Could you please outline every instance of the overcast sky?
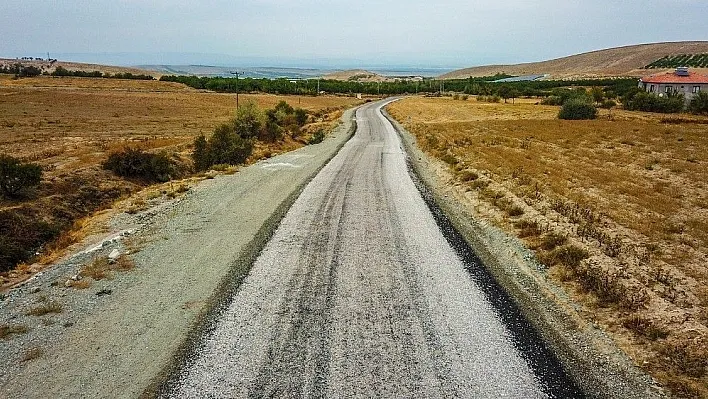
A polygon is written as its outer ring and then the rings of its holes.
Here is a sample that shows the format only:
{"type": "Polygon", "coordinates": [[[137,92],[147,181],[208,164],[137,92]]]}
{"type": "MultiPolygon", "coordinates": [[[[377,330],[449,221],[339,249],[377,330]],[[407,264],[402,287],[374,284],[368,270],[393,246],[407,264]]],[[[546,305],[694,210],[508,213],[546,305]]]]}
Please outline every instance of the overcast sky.
{"type": "Polygon", "coordinates": [[[510,0],[498,1],[460,0],[414,1],[392,0],[379,1],[365,0],[292,0],[0,0],[0,57],[59,55],[82,61],[100,61],[124,64],[171,63],[231,64],[314,65],[338,67],[399,65],[463,67],[482,64],[539,61],[597,49],[649,42],[688,40],[708,40],[708,0],[510,0]]]}

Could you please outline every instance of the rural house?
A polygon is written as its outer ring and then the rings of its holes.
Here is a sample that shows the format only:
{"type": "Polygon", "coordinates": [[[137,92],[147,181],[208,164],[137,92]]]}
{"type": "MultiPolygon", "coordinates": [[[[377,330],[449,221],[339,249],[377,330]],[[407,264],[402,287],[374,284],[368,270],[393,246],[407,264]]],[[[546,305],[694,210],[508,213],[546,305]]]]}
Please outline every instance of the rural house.
{"type": "Polygon", "coordinates": [[[658,74],[644,77],[639,80],[639,87],[650,93],[656,94],[662,96],[670,93],[683,94],[688,102],[698,93],[702,91],[708,92],[708,76],[689,71],[687,67],[678,67],[675,71],[662,74],[658,74]]]}

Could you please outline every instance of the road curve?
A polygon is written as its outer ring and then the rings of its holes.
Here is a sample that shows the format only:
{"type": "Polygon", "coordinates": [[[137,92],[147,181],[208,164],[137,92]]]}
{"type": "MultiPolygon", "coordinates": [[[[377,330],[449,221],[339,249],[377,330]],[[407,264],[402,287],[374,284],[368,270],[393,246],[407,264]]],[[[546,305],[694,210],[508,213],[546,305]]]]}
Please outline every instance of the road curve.
{"type": "Polygon", "coordinates": [[[559,368],[537,367],[550,359],[530,359],[480,287],[462,259],[443,234],[409,174],[405,155],[396,132],[380,111],[385,102],[363,105],[356,113],[357,133],[310,183],[294,203],[227,308],[215,318],[213,326],[166,389],[165,396],[179,398],[208,397],[426,397],[512,397],[523,398],[554,397],[578,394],[561,372],[548,372],[559,368]]]}

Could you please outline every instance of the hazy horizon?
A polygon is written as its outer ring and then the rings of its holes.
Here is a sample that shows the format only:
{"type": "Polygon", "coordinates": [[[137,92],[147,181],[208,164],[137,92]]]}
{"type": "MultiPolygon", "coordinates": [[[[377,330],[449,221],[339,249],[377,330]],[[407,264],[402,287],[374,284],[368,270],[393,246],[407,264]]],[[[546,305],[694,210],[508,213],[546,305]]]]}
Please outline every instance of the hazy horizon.
{"type": "Polygon", "coordinates": [[[698,40],[707,33],[704,17],[708,14],[708,3],[696,0],[640,0],[632,3],[601,0],[588,4],[575,0],[561,2],[550,0],[509,0],[502,4],[479,1],[443,0],[434,3],[393,0],[383,3],[365,0],[354,3],[334,0],[323,5],[313,0],[305,0],[295,3],[278,0],[243,0],[236,3],[220,0],[211,0],[195,4],[182,0],[141,2],[136,0],[95,0],[91,2],[68,0],[55,5],[39,0],[5,0],[0,5],[0,56],[10,58],[28,56],[45,58],[47,52],[61,60],[121,65],[174,64],[194,64],[224,66],[271,66],[313,68],[393,67],[460,68],[478,65],[535,62],[606,48],[656,42],[698,40]],[[667,23],[667,11],[681,16],[680,23],[667,23]]]}

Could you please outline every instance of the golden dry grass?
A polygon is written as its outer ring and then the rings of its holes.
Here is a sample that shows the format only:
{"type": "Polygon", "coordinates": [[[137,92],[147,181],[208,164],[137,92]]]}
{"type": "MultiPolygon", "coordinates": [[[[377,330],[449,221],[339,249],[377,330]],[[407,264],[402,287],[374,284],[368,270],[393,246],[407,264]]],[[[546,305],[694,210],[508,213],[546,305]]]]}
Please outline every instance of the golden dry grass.
{"type": "MultiPolygon", "coordinates": [[[[235,116],[236,95],[195,90],[183,85],[171,82],[42,76],[15,80],[10,75],[0,75],[0,152],[40,164],[44,170],[42,183],[36,192],[29,195],[27,200],[19,201],[0,198],[0,212],[23,207],[38,211],[38,218],[54,222],[56,214],[68,220],[63,226],[61,235],[45,247],[39,260],[41,264],[51,263],[61,257],[66,247],[81,240],[86,233],[86,220],[81,219],[71,227],[71,222],[104,208],[120,197],[136,192],[141,188],[139,184],[119,178],[101,168],[100,164],[112,152],[128,146],[151,150],[164,150],[183,159],[188,158],[192,142],[199,134],[210,135],[216,126],[235,116]]],[[[336,122],[343,109],[361,101],[353,98],[330,96],[309,97],[256,94],[240,94],[240,102],[254,101],[262,108],[273,108],[280,100],[312,112],[312,123],[305,127],[297,140],[288,137],[281,142],[270,144],[258,143],[249,162],[304,146],[309,134],[319,127],[327,128],[336,122]]],[[[32,264],[0,275],[0,289],[6,289],[42,269],[43,265],[32,264]]],[[[131,208],[135,213],[148,204],[138,198],[131,208]]],[[[165,193],[169,198],[180,194],[179,185],[165,193]]]]}
{"type": "MultiPolygon", "coordinates": [[[[130,144],[146,149],[163,148],[179,148],[190,143],[199,134],[208,135],[216,126],[234,115],[236,102],[235,95],[197,91],[178,84],[169,82],[79,78],[65,78],[41,77],[13,80],[7,75],[0,75],[0,153],[8,153],[26,160],[35,161],[60,173],[99,163],[109,152],[130,144]]],[[[239,101],[254,101],[261,107],[270,108],[283,99],[293,106],[313,111],[330,111],[355,104],[356,99],[330,96],[310,97],[241,94],[239,101]]]]}
{"type": "MultiPolygon", "coordinates": [[[[438,98],[408,98],[389,105],[389,112],[416,136],[417,144],[426,152],[446,162],[455,182],[477,208],[479,216],[489,218],[508,231],[520,235],[543,261],[557,255],[557,249],[545,250],[542,243],[553,232],[569,237],[572,247],[560,246],[562,254],[573,248],[588,250],[589,259],[572,265],[561,260],[549,270],[549,278],[554,279],[586,306],[588,318],[605,327],[634,359],[673,390],[700,396],[708,395],[705,356],[689,365],[680,364],[686,351],[703,356],[708,353],[708,188],[708,126],[701,123],[665,124],[661,115],[613,110],[611,119],[606,111],[595,121],[563,121],[557,119],[558,107],[534,105],[535,100],[513,104],[494,104],[438,98]],[[638,314],[651,324],[628,323],[628,316],[638,314]],[[523,208],[512,216],[509,211],[514,205],[523,208]],[[668,330],[666,338],[654,332],[668,330]]],[[[684,116],[688,120],[706,121],[702,118],[684,116]]]]}

